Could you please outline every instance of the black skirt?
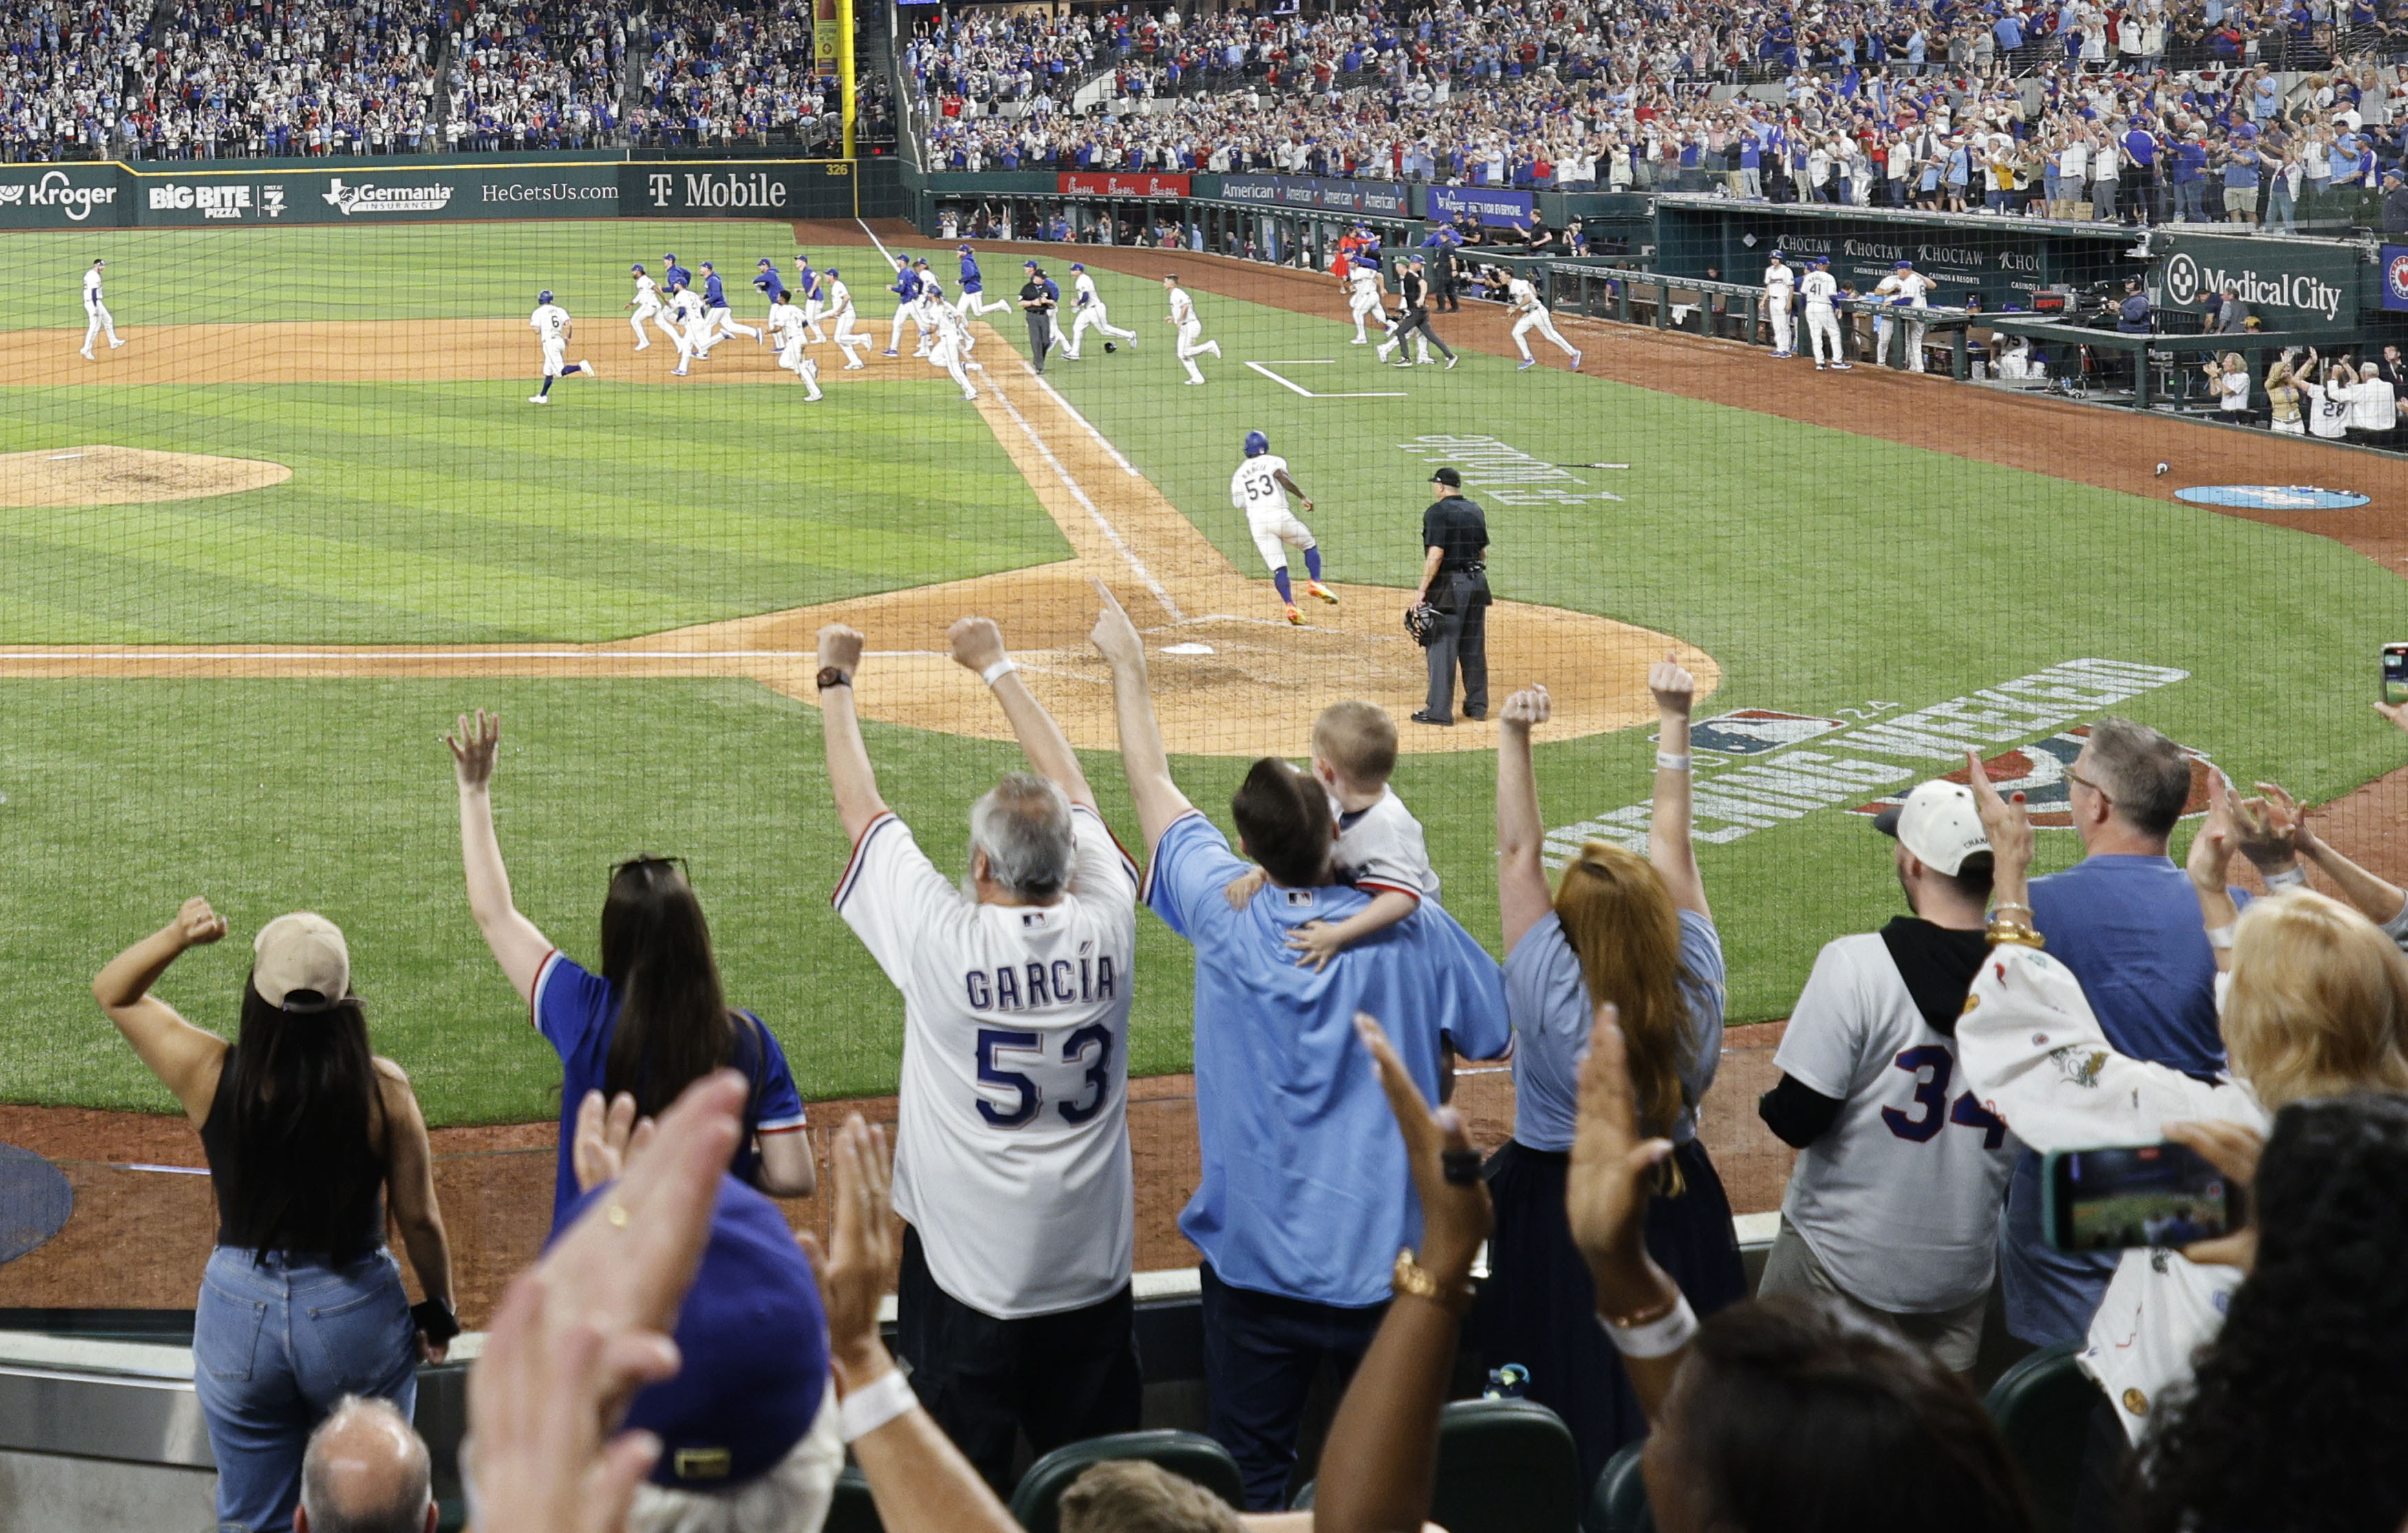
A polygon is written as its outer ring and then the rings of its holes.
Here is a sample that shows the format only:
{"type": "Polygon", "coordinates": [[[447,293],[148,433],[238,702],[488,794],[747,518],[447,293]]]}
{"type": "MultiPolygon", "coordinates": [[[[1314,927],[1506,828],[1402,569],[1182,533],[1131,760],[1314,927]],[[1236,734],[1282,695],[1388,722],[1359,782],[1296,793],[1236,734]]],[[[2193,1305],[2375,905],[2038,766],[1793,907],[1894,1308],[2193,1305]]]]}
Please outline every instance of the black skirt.
{"type": "MultiPolygon", "coordinates": [[[[1569,1155],[1507,1142],[1484,1168],[1496,1213],[1488,1277],[1474,1314],[1472,1334],[1489,1368],[1517,1362],[1529,1371],[1528,1397],[1548,1406],[1565,1420],[1580,1449],[1584,1483],[1594,1479],[1615,1451],[1646,1434],[1646,1420],[1616,1354],[1597,1321],[1594,1289],[1585,1263],[1571,1242],[1565,1204],[1569,1155]]],[[[1675,1148],[1672,1158],[1685,1183],[1682,1196],[1650,1200],[1644,1238],[1653,1258],[1676,1282],[1700,1318],[1745,1297],[1745,1283],[1727,1196],[1703,1145],[1693,1139],[1675,1148]]]]}

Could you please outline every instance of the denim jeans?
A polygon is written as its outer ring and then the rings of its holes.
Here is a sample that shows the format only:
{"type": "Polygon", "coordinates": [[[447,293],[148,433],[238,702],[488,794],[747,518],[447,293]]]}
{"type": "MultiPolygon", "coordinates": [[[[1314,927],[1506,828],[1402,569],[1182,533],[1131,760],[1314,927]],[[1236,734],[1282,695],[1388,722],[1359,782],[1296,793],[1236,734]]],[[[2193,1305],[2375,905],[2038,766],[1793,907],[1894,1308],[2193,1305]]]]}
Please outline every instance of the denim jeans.
{"type": "Polygon", "coordinates": [[[195,1386],[219,1472],[217,1505],[221,1533],[285,1533],[291,1526],[307,1439],[316,1425],[346,1395],[380,1397],[393,1402],[407,1418],[414,1412],[417,1356],[414,1329],[397,1264],[383,1249],[341,1268],[280,1254],[220,1246],[208,1264],[196,1309],[194,1343],[195,1386]]]}

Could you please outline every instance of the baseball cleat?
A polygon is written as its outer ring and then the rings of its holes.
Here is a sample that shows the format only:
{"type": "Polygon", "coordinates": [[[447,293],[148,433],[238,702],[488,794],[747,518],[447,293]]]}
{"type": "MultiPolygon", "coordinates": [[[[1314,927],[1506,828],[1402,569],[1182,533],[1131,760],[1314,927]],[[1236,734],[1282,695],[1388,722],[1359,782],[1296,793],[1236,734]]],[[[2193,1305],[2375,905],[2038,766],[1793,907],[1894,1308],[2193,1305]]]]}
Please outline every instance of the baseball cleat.
{"type": "Polygon", "coordinates": [[[650,349],[650,342],[641,342],[632,349],[636,351],[639,351],[650,349]]]}
{"type": "Polygon", "coordinates": [[[580,369],[590,378],[598,379],[598,372],[590,360],[580,359],[579,365],[580,369]]]}
{"type": "Polygon", "coordinates": [[[539,406],[548,404],[548,396],[540,394],[528,397],[527,403],[539,406]]]}
{"type": "Polygon", "coordinates": [[[900,355],[899,351],[893,349],[887,349],[881,352],[881,356],[891,358],[896,357],[900,355]]]}
{"type": "Polygon", "coordinates": [[[1185,384],[1189,386],[1200,386],[1205,383],[1205,380],[1199,378],[1197,379],[1191,379],[1184,380],[1185,384]]]}
{"type": "Polygon", "coordinates": [[[1317,580],[1309,580],[1306,587],[1308,594],[1333,605],[1339,604],[1339,597],[1317,580]]]}
{"type": "Polygon", "coordinates": [[[1517,365],[1517,371],[1527,370],[1536,365],[1535,358],[1526,358],[1517,365]]]}
{"type": "Polygon", "coordinates": [[[1284,607],[1285,619],[1291,625],[1303,625],[1305,620],[1300,610],[1295,606],[1291,604],[1284,607]]]}
{"type": "Polygon", "coordinates": [[[1450,355],[1446,360],[1444,365],[1446,369],[1451,370],[1455,367],[1458,359],[1456,355],[1450,355]]]}
{"type": "Polygon", "coordinates": [[[965,390],[962,394],[962,398],[967,401],[975,400],[979,397],[978,392],[974,390],[965,390]]]}
{"type": "Polygon", "coordinates": [[[859,361],[846,363],[844,370],[863,370],[867,365],[859,361]]]}
{"type": "Polygon", "coordinates": [[[682,365],[674,369],[671,376],[683,377],[688,376],[688,368],[682,365]]]}
{"type": "Polygon", "coordinates": [[[1358,346],[1369,344],[1367,337],[1359,337],[1352,340],[1350,344],[1358,346]]]}
{"type": "Polygon", "coordinates": [[[1218,359],[1223,356],[1220,343],[1216,340],[1208,343],[1206,349],[1218,359]]]}
{"type": "Polygon", "coordinates": [[[1584,355],[1583,352],[1576,351],[1571,355],[1570,365],[1570,371],[1578,373],[1581,369],[1584,355]]]}
{"type": "Polygon", "coordinates": [[[1845,362],[1842,361],[1830,364],[1832,370],[1853,370],[1853,365],[1845,362]]]}
{"type": "Polygon", "coordinates": [[[120,349],[127,343],[122,339],[113,339],[108,342],[108,346],[110,350],[120,349]]]}
{"type": "Polygon", "coordinates": [[[80,351],[79,354],[86,360],[91,361],[96,360],[93,353],[89,351],[80,351]]]}
{"type": "Polygon", "coordinates": [[[1815,371],[1828,370],[1828,365],[1818,360],[1814,365],[1815,371]]]}

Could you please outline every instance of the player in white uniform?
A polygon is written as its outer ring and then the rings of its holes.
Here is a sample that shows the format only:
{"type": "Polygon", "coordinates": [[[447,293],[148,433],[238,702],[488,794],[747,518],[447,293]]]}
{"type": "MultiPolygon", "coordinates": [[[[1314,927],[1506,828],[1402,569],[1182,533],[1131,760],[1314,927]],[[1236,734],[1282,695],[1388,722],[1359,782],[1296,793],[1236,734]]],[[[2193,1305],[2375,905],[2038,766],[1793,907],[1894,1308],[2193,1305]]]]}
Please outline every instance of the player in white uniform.
{"type": "Polygon", "coordinates": [[[1187,374],[1186,384],[1202,385],[1206,380],[1192,359],[1207,353],[1218,358],[1222,355],[1218,341],[1201,341],[1201,325],[1190,298],[1179,285],[1175,274],[1167,273],[1161,278],[1170,309],[1164,322],[1174,326],[1177,336],[1176,356],[1187,374]]]}
{"type": "Polygon", "coordinates": [[[960,388],[964,400],[974,400],[979,396],[965,371],[971,339],[966,320],[953,308],[940,303],[930,303],[933,342],[927,358],[933,365],[943,367],[960,388]]]}
{"type": "MultiPolygon", "coordinates": [[[[1092,276],[1082,263],[1073,263],[1068,269],[1074,274],[1073,294],[1074,319],[1068,338],[1060,343],[1060,354],[1068,360],[1081,360],[1081,338],[1088,328],[1100,329],[1105,336],[1127,341],[1133,351],[1138,345],[1138,333],[1111,325],[1092,276]]],[[[1056,335],[1060,331],[1057,315],[1056,335]]]]}
{"type": "Polygon", "coordinates": [[[634,280],[634,294],[627,307],[633,311],[629,322],[635,337],[634,350],[639,351],[649,348],[650,343],[645,331],[646,324],[661,313],[663,307],[657,284],[641,264],[636,264],[629,269],[634,280]]]}
{"type": "Polygon", "coordinates": [[[796,274],[795,290],[801,306],[808,342],[824,343],[829,338],[820,323],[828,310],[825,299],[825,274],[814,272],[806,256],[797,255],[796,259],[796,274]]]}
{"type": "Polygon", "coordinates": [[[1525,275],[1515,275],[1508,282],[1507,299],[1509,308],[1516,316],[1511,334],[1522,359],[1516,370],[1525,370],[1536,365],[1526,338],[1533,330],[1554,344],[1570,359],[1570,371],[1579,372],[1584,354],[1561,337],[1553,324],[1551,314],[1533,285],[1525,275]]]}
{"type": "Polygon", "coordinates": [[[1313,504],[1291,477],[1284,458],[1269,453],[1267,434],[1257,430],[1248,432],[1242,443],[1244,459],[1232,475],[1230,493],[1232,506],[1246,511],[1250,533],[1269,571],[1290,624],[1302,624],[1303,617],[1294,601],[1286,550],[1291,546],[1303,552],[1308,573],[1307,593],[1333,605],[1340,599],[1320,582],[1321,560],[1314,536],[1289,508],[1288,494],[1293,492],[1309,512],[1313,504]]]}
{"type": "Polygon", "coordinates": [[[833,904],[901,995],[904,1035],[893,1188],[895,1207],[908,1224],[897,1297],[898,1350],[914,1362],[912,1386],[939,1426],[990,1482],[1007,1482],[1018,1430],[1037,1450],[1137,1426],[1140,1394],[1130,1294],[1134,1254],[1133,1174],[1126,1122],[1126,1046],[1140,880],[1102,821],[1075,752],[1020,678],[992,621],[967,617],[949,630],[953,659],[991,686],[1034,772],[1010,775],[973,806],[967,885],[939,870],[881,798],[855,708],[864,638],[846,627],[822,629],[817,651],[824,738],[834,803],[854,849],[833,904]]]}
{"type": "Polygon", "coordinates": [[[680,361],[672,376],[687,376],[691,359],[702,352],[699,337],[709,330],[710,322],[701,298],[681,281],[673,280],[665,321],[660,324],[677,342],[680,361]]]}
{"type": "Polygon", "coordinates": [[[1799,285],[1807,331],[1816,370],[1848,370],[1851,365],[1842,359],[1840,330],[1834,303],[1839,286],[1828,271],[1828,258],[1818,256],[1812,259],[1809,272],[1799,285]]]}
{"type": "Polygon", "coordinates": [[[104,301],[102,274],[106,267],[105,260],[96,259],[84,274],[82,283],[82,302],[88,316],[88,330],[79,353],[87,360],[96,360],[93,349],[94,341],[105,333],[110,349],[117,349],[124,344],[114,332],[113,318],[104,301]]]}
{"type": "Polygon", "coordinates": [[[1898,839],[1893,865],[1915,917],[1895,919],[1880,932],[1843,937],[1823,947],[1774,1056],[1783,1076],[1758,1107],[1768,1127],[1800,1152],[1784,1196],[1781,1222],[1758,1293],[1829,1296],[1932,1350],[1943,1364],[1962,1373],[1973,1368],[1995,1267],[2000,1206],[2019,1148],[1960,1077],[1956,1032],[1969,986],[1988,958],[1985,909],[1990,895],[1990,848],[1969,787],[1930,781],[1874,822],[1898,839]]]}
{"type": "Polygon", "coordinates": [[[805,324],[802,309],[791,301],[791,295],[781,295],[769,308],[767,325],[780,366],[795,373],[807,388],[807,400],[817,403],[824,395],[816,383],[818,365],[805,354],[805,324]]]}
{"type": "Polygon", "coordinates": [[[1905,332],[1905,370],[1919,373],[1926,370],[1923,354],[1924,322],[1908,317],[1915,310],[1928,309],[1927,295],[1931,284],[1928,279],[1914,269],[1910,261],[1897,261],[1892,275],[1883,279],[1874,289],[1875,295],[1886,301],[1876,318],[1876,356],[1885,366],[1888,365],[1888,340],[1894,324],[1901,324],[1905,332]],[[1906,309],[1893,321],[1890,308],[1906,309]]]}
{"type": "Polygon", "coordinates": [[[856,316],[848,287],[841,281],[838,268],[830,267],[822,276],[820,284],[827,315],[834,321],[833,340],[846,357],[846,370],[858,370],[865,366],[856,351],[873,345],[871,337],[856,334],[854,326],[856,316]]]}
{"type": "Polygon", "coordinates": [[[590,361],[565,362],[566,347],[573,333],[573,322],[566,310],[555,303],[552,292],[547,289],[538,294],[538,305],[527,322],[538,335],[542,357],[543,379],[538,394],[528,398],[530,404],[547,405],[550,389],[557,379],[580,372],[590,377],[598,376],[590,361]]]}
{"type": "Polygon", "coordinates": [[[1796,274],[1786,264],[1784,252],[1777,249],[1771,252],[1763,277],[1767,311],[1772,337],[1771,356],[1777,360],[1794,357],[1796,274]]]}
{"type": "Polygon", "coordinates": [[[1357,256],[1353,259],[1350,271],[1344,284],[1348,294],[1350,313],[1357,332],[1351,344],[1369,345],[1366,322],[1377,318],[1385,331],[1392,328],[1386,317],[1384,279],[1381,265],[1376,258],[1357,256]]]}

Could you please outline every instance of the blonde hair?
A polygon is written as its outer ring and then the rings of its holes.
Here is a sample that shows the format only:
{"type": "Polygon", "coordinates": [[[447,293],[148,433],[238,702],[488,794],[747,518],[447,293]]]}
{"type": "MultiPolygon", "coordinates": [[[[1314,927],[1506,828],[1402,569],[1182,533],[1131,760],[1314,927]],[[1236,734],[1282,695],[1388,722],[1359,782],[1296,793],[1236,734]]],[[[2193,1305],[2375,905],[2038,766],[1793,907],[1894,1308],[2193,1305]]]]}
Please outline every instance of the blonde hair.
{"type": "Polygon", "coordinates": [[[1384,709],[1367,701],[1344,700],[1326,708],[1313,723],[1312,751],[1351,786],[1367,790],[1383,785],[1394,772],[1398,752],[1398,735],[1393,720],[1384,709]]]}
{"type": "Polygon", "coordinates": [[[2369,920],[2342,903],[2313,891],[2291,890],[2254,902],[2239,923],[2221,1029],[2235,1074],[2246,1081],[2270,1110],[2303,1098],[2365,1089],[2408,1092],[2408,957],[2369,920]]]}
{"type": "MultiPolygon", "coordinates": [[[[1618,1008],[1641,1133],[1651,1136],[1669,1135],[1685,1107],[1679,1071],[1692,1060],[1687,998],[1682,990],[1678,910],[1659,873],[1644,856],[1612,842],[1589,840],[1564,870],[1553,905],[1566,938],[1579,961],[1592,1008],[1610,1002],[1618,1008]]],[[[1676,1195],[1683,1189],[1677,1169],[1667,1160],[1663,1191],[1676,1195]]]]}
{"type": "Polygon", "coordinates": [[[1234,1509],[1201,1486],[1146,1460],[1102,1461],[1086,1469],[1059,1497],[1058,1521],[1063,1533],[1240,1533],[1242,1524],[1234,1509]]]}

